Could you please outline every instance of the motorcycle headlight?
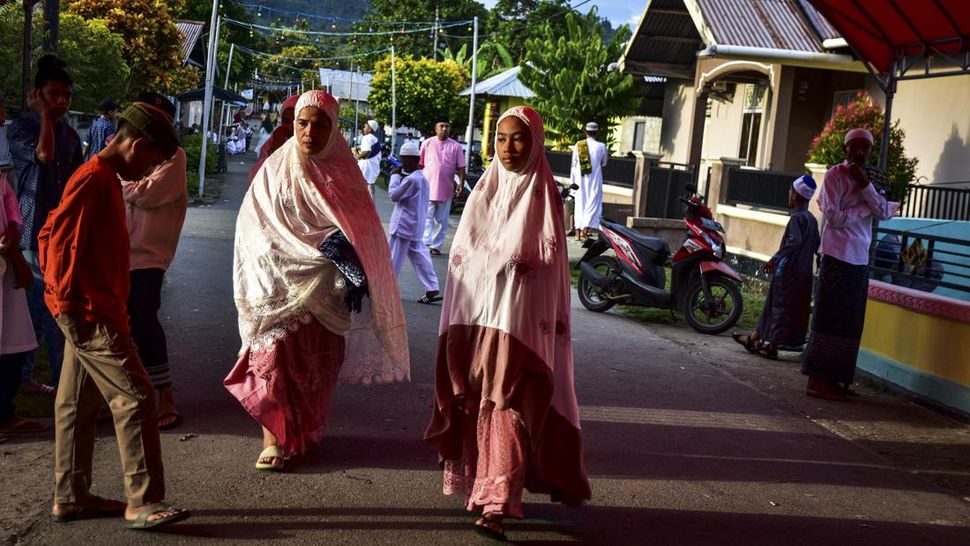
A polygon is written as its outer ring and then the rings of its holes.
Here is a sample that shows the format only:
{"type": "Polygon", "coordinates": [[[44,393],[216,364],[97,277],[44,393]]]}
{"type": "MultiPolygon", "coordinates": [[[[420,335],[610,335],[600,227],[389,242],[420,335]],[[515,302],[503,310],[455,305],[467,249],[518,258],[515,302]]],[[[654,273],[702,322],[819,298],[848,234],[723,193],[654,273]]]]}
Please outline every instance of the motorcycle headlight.
{"type": "Polygon", "coordinates": [[[719,244],[714,244],[712,247],[714,255],[719,259],[723,259],[724,257],[724,246],[719,244]]]}

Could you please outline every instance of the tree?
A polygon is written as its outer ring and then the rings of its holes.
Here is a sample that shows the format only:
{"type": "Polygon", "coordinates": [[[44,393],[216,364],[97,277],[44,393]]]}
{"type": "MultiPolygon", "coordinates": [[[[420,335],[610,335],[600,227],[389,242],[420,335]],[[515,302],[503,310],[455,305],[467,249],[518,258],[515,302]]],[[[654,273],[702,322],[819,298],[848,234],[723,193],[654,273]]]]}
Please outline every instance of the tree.
{"type": "MultiPolygon", "coordinates": [[[[171,12],[182,13],[185,0],[65,0],[63,7],[66,11],[88,19],[105,19],[108,28],[124,37],[125,55],[131,72],[127,90],[129,97],[146,90],[170,94],[176,94],[196,86],[200,78],[200,71],[193,67],[181,67],[181,36],[171,12]]],[[[98,62],[94,57],[86,62],[98,62]]]]}
{"type": "MultiPolygon", "coordinates": [[[[415,127],[426,135],[433,133],[435,119],[445,114],[453,121],[453,131],[464,128],[465,124],[460,122],[463,113],[467,112],[467,100],[458,95],[463,88],[465,79],[459,66],[454,61],[435,61],[431,59],[417,59],[409,56],[396,58],[397,125],[415,127]]],[[[391,60],[388,55],[376,64],[369,97],[370,106],[379,120],[390,122],[392,117],[391,60]]]]}
{"type": "MultiPolygon", "coordinates": [[[[874,138],[874,144],[870,159],[871,164],[876,164],[880,156],[885,117],[881,108],[866,92],[859,92],[846,106],[838,105],[832,117],[825,126],[820,134],[813,139],[808,154],[808,162],[829,166],[838,164],[846,158],[843,146],[845,133],[854,128],[864,128],[870,131],[874,138]]],[[[903,142],[905,134],[897,119],[892,125],[890,131],[888,161],[886,173],[890,186],[887,196],[890,200],[903,202],[907,195],[907,185],[913,182],[919,159],[906,157],[903,142]]]]}
{"type": "Polygon", "coordinates": [[[569,13],[578,13],[570,7],[566,0],[498,0],[489,15],[489,25],[492,40],[505,46],[516,63],[523,62],[526,56],[526,44],[528,40],[545,37],[544,29],[546,25],[552,26],[555,36],[565,35],[567,28],[564,16],[569,13]]]}
{"type": "MultiPolygon", "coordinates": [[[[60,36],[58,54],[68,65],[68,69],[75,82],[72,110],[95,112],[100,101],[106,98],[118,99],[123,95],[129,72],[123,56],[124,43],[121,37],[110,31],[103,20],[85,20],[73,14],[62,14],[60,21],[60,36]]],[[[11,32],[0,33],[0,59],[20,59],[22,53],[23,11],[16,3],[0,7],[0,28],[9,28],[11,32]]],[[[0,71],[0,89],[11,90],[10,104],[20,103],[20,70],[0,71]]],[[[33,24],[34,47],[32,58],[36,69],[36,62],[42,55],[40,43],[42,21],[35,17],[33,24]]]]}
{"type": "Polygon", "coordinates": [[[586,16],[570,13],[566,15],[567,30],[565,34],[558,34],[555,25],[546,24],[542,35],[527,42],[527,63],[522,65],[521,80],[536,94],[530,101],[544,117],[547,141],[553,141],[555,148],[562,149],[582,138],[585,122],[595,121],[604,129],[609,127],[614,119],[635,113],[641,104],[632,77],[610,67],[621,55],[630,33],[628,26],[621,26],[611,40],[605,45],[602,40],[603,30],[594,8],[586,16]]]}
{"type": "MultiPolygon", "coordinates": [[[[478,82],[497,73],[516,67],[518,63],[514,61],[511,54],[505,46],[497,42],[489,40],[479,45],[477,64],[477,76],[478,82]]],[[[462,69],[463,73],[470,74],[472,70],[472,57],[468,50],[470,49],[469,44],[463,44],[456,54],[449,49],[445,49],[442,53],[442,59],[456,62],[462,69]]]]}
{"type": "MultiPolygon", "coordinates": [[[[237,25],[231,24],[222,24],[220,28],[219,44],[217,50],[217,61],[224,78],[224,71],[228,65],[231,43],[258,51],[265,51],[268,45],[266,40],[262,35],[237,25]]],[[[207,26],[210,21],[212,5],[211,1],[188,1],[179,6],[172,6],[172,13],[175,18],[204,22],[207,26]]],[[[253,75],[259,59],[252,55],[244,54],[237,48],[231,71],[230,81],[242,81],[253,75]]],[[[253,22],[249,11],[242,5],[232,2],[223,2],[219,11],[221,16],[244,22],[253,22]]],[[[218,80],[217,85],[221,86],[223,82],[218,80]]]]}

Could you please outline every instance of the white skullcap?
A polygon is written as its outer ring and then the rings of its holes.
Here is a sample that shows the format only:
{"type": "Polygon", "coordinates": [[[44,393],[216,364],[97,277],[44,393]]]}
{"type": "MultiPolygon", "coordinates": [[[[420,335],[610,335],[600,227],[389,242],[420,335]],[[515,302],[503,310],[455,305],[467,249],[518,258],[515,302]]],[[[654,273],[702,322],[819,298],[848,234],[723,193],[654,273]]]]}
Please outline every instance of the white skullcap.
{"type": "Polygon", "coordinates": [[[379,125],[377,121],[375,120],[369,120],[368,119],[367,124],[371,129],[372,131],[377,132],[379,129],[379,125]]]}
{"type": "Polygon", "coordinates": [[[848,144],[852,140],[858,139],[862,139],[866,140],[872,145],[874,141],[873,135],[868,130],[861,128],[857,128],[851,130],[846,133],[844,140],[844,144],[848,144]]]}
{"type": "Polygon", "coordinates": [[[600,128],[597,122],[588,122],[585,127],[586,132],[587,131],[599,131],[600,128]]]}
{"type": "Polygon", "coordinates": [[[807,175],[803,175],[795,180],[792,185],[794,190],[801,196],[807,200],[811,200],[816,190],[817,185],[813,178],[807,175]]]}
{"type": "Polygon", "coordinates": [[[420,150],[418,144],[414,142],[405,142],[401,147],[398,155],[402,157],[407,156],[420,156],[420,150]]]}

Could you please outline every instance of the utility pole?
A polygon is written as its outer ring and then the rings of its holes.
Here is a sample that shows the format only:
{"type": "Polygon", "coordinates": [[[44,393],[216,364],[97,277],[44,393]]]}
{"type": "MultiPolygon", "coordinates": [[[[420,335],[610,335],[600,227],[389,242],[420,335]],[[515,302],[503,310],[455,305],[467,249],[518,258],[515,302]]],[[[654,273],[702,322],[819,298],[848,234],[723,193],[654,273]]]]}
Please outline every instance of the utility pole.
{"type": "Polygon", "coordinates": [[[203,111],[202,142],[199,169],[199,196],[203,197],[205,184],[205,167],[209,125],[211,118],[211,111],[216,59],[216,51],[218,46],[219,18],[218,8],[220,0],[213,0],[209,31],[209,39],[207,60],[203,111]]]}
{"type": "Polygon", "coordinates": [[[437,60],[438,45],[439,25],[439,15],[440,11],[438,6],[436,2],[435,21],[433,28],[433,60],[437,60]]]}
{"type": "Polygon", "coordinates": [[[33,6],[37,0],[23,0],[24,19],[23,40],[22,86],[21,109],[23,112],[27,112],[27,98],[30,91],[31,84],[30,71],[31,67],[33,6]]]}
{"type": "Polygon", "coordinates": [[[391,49],[391,65],[392,87],[392,117],[391,124],[392,128],[391,139],[391,154],[395,153],[396,149],[396,138],[397,134],[396,115],[396,69],[395,48],[392,44],[391,49]]]}
{"type": "Polygon", "coordinates": [[[472,144],[474,133],[474,117],[476,96],[477,74],[478,36],[479,31],[478,18],[477,15],[474,19],[474,25],[472,59],[472,72],[470,101],[468,126],[466,130],[466,140],[467,144],[466,155],[466,165],[470,165],[470,159],[472,151],[472,144]]]}

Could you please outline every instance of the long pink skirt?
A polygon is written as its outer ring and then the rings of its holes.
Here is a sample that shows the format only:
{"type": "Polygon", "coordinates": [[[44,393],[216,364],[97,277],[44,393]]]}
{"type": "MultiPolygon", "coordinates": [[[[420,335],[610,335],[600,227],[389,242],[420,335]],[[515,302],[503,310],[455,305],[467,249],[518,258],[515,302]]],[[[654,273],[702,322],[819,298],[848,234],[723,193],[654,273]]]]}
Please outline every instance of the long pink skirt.
{"type": "Polygon", "coordinates": [[[464,495],[467,509],[471,511],[481,509],[483,514],[494,514],[518,518],[523,518],[522,497],[525,485],[527,465],[527,434],[520,417],[514,410],[496,410],[494,402],[483,400],[477,412],[465,417],[462,424],[464,428],[462,456],[460,460],[445,460],[443,493],[447,495],[464,495]]]}
{"type": "Polygon", "coordinates": [[[322,441],[340,370],[344,357],[345,342],[343,337],[328,330],[314,318],[281,340],[255,351],[246,349],[224,382],[225,386],[250,414],[276,437],[280,447],[287,456],[304,453],[322,441]]]}

